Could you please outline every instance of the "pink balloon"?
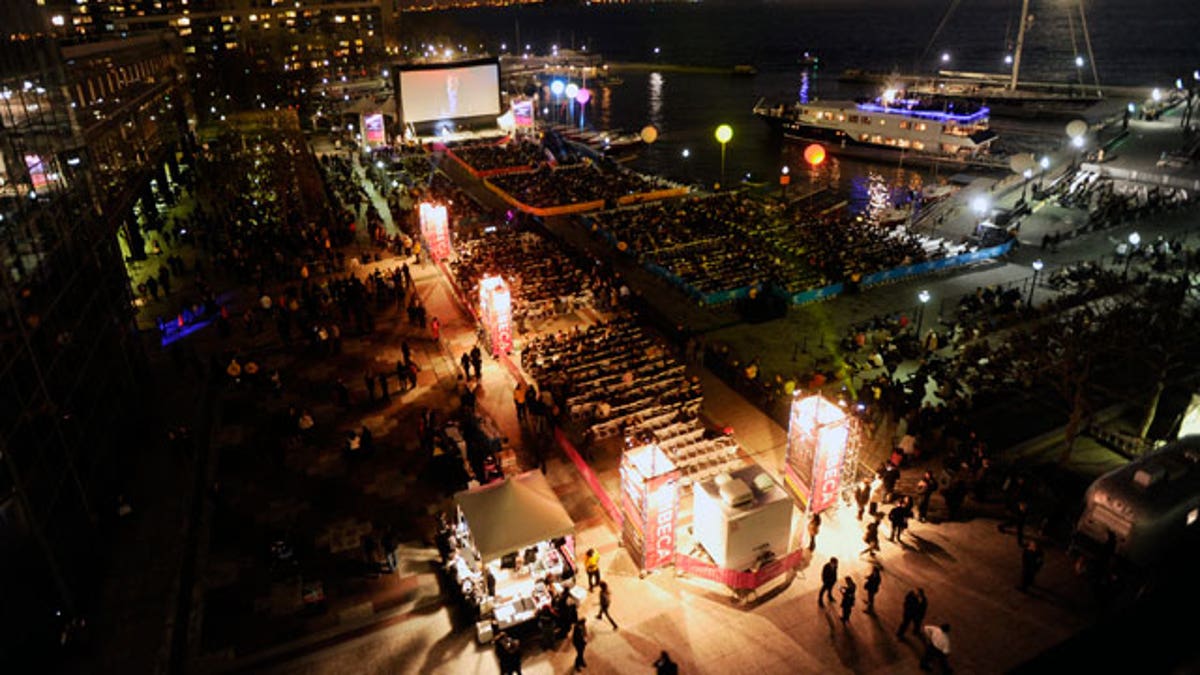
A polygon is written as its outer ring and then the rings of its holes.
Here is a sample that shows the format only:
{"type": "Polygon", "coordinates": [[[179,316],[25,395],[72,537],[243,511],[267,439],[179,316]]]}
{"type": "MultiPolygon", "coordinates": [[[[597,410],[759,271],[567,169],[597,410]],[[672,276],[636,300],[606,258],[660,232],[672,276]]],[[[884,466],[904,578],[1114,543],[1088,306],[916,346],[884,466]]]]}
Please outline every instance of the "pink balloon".
{"type": "Polygon", "coordinates": [[[590,99],[592,95],[590,91],[586,89],[581,88],[576,95],[575,100],[581,105],[586,105],[590,99]]]}

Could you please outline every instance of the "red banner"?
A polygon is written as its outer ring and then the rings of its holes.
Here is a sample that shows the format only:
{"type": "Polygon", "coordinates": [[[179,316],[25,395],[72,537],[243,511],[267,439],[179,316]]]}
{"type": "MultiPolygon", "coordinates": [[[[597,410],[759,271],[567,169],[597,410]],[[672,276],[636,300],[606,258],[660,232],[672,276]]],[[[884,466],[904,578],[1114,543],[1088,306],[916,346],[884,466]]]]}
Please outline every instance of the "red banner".
{"type": "Polygon", "coordinates": [[[678,570],[689,575],[720,583],[736,590],[753,590],[799,566],[804,559],[807,551],[801,549],[774,561],[753,572],[724,569],[706,561],[682,554],[675,555],[675,565],[678,570]]]}
{"type": "Polygon", "coordinates": [[[671,564],[675,551],[678,482],[676,472],[650,479],[647,483],[645,549],[644,570],[652,570],[665,565],[671,564]]]}

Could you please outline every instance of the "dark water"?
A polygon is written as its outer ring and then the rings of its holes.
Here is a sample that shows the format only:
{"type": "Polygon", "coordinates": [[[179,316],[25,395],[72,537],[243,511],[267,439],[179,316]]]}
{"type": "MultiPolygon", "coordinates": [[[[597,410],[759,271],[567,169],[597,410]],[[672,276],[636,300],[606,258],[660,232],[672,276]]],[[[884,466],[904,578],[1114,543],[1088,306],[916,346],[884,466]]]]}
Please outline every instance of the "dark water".
{"type": "MultiPolygon", "coordinates": [[[[862,189],[864,175],[875,172],[893,185],[919,182],[923,173],[831,161],[820,176],[803,176],[801,149],[784,145],[749,111],[760,96],[775,100],[795,98],[805,82],[797,59],[805,50],[820,56],[821,64],[808,82],[808,93],[829,99],[857,92],[835,82],[843,69],[930,71],[938,66],[942,52],[951,54],[950,68],[998,73],[1015,37],[1020,0],[963,0],[934,42],[930,40],[950,0],[804,0],[793,2],[752,2],[593,7],[545,5],[404,15],[404,31],[414,43],[429,40],[480,45],[492,51],[521,42],[544,54],[551,45],[583,47],[602,54],[608,62],[662,63],[662,70],[621,72],[622,84],[597,90],[585,114],[590,126],[635,131],[650,123],[660,129],[659,141],[642,151],[634,167],[690,181],[713,182],[720,173],[720,146],[712,137],[717,124],[729,123],[735,136],[727,146],[726,182],[750,173],[756,180],[774,181],[785,163],[793,170],[794,186],[808,179],[862,189]],[[759,71],[755,77],[679,72],[673,65],[726,67],[752,63],[759,71]]],[[[1170,87],[1178,76],[1188,80],[1200,64],[1200,0],[1089,0],[1086,15],[1101,83],[1170,87]]],[[[1021,78],[1063,82],[1076,80],[1075,54],[1087,54],[1081,37],[1072,46],[1072,29],[1080,37],[1078,14],[1068,13],[1065,0],[1031,0],[1033,22],[1026,39],[1021,78]]],[[[1091,63],[1084,65],[1085,82],[1091,79],[1091,63]]]]}

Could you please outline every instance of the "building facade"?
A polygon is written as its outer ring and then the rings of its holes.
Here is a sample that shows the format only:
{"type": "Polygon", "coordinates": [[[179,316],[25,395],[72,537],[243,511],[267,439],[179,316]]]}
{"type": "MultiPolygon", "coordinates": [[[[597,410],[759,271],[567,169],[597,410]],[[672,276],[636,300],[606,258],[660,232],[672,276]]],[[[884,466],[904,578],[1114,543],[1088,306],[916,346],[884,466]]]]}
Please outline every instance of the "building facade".
{"type": "Polygon", "coordinates": [[[149,33],[122,40],[94,40],[70,45],[57,36],[55,15],[29,2],[0,6],[0,23],[8,33],[0,46],[0,288],[0,523],[0,663],[12,649],[29,648],[61,617],[84,610],[102,565],[105,523],[114,513],[122,469],[134,454],[145,409],[145,352],[133,321],[131,291],[118,237],[139,241],[134,205],[160,200],[189,146],[188,101],[181,48],[173,33],[149,33]]]}

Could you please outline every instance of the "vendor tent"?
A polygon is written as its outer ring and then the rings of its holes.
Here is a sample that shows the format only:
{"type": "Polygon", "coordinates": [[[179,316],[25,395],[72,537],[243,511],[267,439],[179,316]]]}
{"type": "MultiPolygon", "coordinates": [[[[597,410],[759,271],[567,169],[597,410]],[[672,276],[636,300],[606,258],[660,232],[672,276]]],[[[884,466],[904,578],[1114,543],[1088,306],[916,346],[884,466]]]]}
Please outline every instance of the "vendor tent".
{"type": "Polygon", "coordinates": [[[530,471],[499,482],[457,493],[454,498],[466,521],[478,552],[485,563],[543,541],[574,534],[574,524],[542,473],[538,471],[530,471]]]}

